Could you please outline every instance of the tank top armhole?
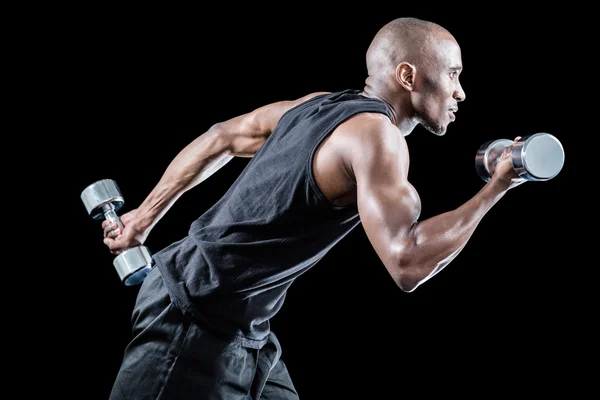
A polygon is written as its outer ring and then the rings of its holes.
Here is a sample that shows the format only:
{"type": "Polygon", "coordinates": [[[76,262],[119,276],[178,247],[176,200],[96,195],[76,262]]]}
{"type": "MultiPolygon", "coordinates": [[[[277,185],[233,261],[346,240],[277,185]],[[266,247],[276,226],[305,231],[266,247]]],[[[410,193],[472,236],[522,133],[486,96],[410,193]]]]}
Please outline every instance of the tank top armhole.
{"type": "Polygon", "coordinates": [[[314,174],[313,161],[314,163],[314,157],[318,148],[328,136],[332,133],[336,126],[342,123],[343,121],[329,127],[317,141],[310,151],[308,157],[305,168],[306,178],[308,181],[309,185],[318,198],[322,201],[328,206],[333,207],[337,207],[326,197],[317,183],[314,174]]]}
{"type": "Polygon", "coordinates": [[[337,206],[330,201],[324,194],[318,185],[314,176],[314,170],[313,165],[315,153],[324,140],[332,133],[335,128],[354,116],[361,113],[372,113],[377,112],[390,117],[389,112],[386,107],[384,110],[380,109],[371,108],[362,109],[354,110],[339,120],[334,123],[326,129],[322,135],[311,149],[309,153],[305,168],[306,179],[307,179],[310,186],[316,195],[321,201],[325,202],[327,206],[335,208],[345,208],[347,207],[337,206]]]}

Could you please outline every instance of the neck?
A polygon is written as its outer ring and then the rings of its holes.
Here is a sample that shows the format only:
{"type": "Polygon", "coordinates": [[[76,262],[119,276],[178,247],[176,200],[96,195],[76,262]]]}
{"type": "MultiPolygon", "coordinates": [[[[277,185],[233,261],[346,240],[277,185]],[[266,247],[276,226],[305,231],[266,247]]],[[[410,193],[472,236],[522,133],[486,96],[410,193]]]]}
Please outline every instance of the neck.
{"type": "Polygon", "coordinates": [[[378,99],[386,104],[390,110],[392,115],[391,123],[398,127],[402,134],[406,136],[411,133],[418,123],[413,117],[407,93],[405,92],[400,93],[388,87],[390,85],[375,84],[369,77],[365,86],[361,94],[366,97],[378,99]]]}

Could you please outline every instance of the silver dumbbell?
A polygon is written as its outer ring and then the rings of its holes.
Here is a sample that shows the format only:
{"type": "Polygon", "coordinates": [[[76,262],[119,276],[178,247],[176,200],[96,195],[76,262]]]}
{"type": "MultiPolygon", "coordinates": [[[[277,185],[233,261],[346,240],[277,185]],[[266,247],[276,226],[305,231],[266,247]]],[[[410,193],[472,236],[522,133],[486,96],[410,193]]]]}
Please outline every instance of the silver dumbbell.
{"type": "MultiPolygon", "coordinates": [[[[537,133],[520,138],[514,145],[511,154],[512,166],[519,176],[529,181],[545,181],[554,178],[562,170],[564,163],[564,148],[558,139],[549,133],[537,133]]],[[[499,139],[486,142],[478,149],[475,159],[475,166],[478,174],[486,183],[490,179],[494,172],[496,164],[505,148],[513,144],[513,140],[505,139],[499,139]]]]}
{"type": "MultiPolygon", "coordinates": [[[[88,213],[93,219],[98,220],[106,219],[117,223],[122,230],[123,225],[116,212],[123,206],[124,200],[115,181],[108,179],[102,179],[90,185],[83,190],[81,194],[81,199],[88,213]]],[[[127,286],[131,286],[136,285],[142,282],[152,267],[152,260],[150,251],[143,244],[135,247],[125,250],[116,257],[113,262],[115,268],[122,282],[127,286]]]]}

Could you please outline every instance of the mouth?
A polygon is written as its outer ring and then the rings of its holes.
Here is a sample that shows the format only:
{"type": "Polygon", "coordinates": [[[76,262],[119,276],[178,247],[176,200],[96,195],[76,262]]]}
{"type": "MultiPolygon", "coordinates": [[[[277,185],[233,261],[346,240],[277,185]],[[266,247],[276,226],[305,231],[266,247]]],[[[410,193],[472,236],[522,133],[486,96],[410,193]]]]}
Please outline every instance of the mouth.
{"type": "Polygon", "coordinates": [[[453,121],[456,119],[454,112],[458,111],[455,109],[450,109],[449,112],[450,119],[453,121]]]}

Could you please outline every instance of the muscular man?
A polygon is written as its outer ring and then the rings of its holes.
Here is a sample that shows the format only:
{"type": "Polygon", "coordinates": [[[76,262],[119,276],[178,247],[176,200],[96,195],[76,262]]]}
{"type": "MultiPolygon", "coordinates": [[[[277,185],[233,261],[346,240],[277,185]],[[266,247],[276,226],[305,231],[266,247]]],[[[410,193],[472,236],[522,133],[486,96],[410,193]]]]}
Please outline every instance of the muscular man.
{"type": "Polygon", "coordinates": [[[409,154],[405,138],[419,123],[434,135],[444,135],[465,95],[458,79],[462,69],[461,50],[454,37],[438,24],[412,18],[399,18],[388,23],[375,35],[366,55],[368,75],[364,89],[313,93],[296,100],[277,102],[214,125],[177,154],[156,186],[138,208],[122,215],[123,230],[106,220],[103,224],[106,245],[114,255],[145,240],[154,226],[180,196],[210,176],[233,157],[252,157],[245,169],[221,199],[192,223],[187,236],[154,254],[155,266],[140,288],[133,314],[133,337],[126,350],[110,399],[292,399],[299,398],[281,356],[281,347],[268,322],[281,307],[288,289],[297,277],[315,265],[337,242],[360,224],[386,269],[401,291],[411,292],[444,268],[459,254],[488,210],[512,188],[524,182],[514,173],[506,151],[491,178],[473,197],[456,209],[421,221],[419,195],[408,180],[409,154]]]}

